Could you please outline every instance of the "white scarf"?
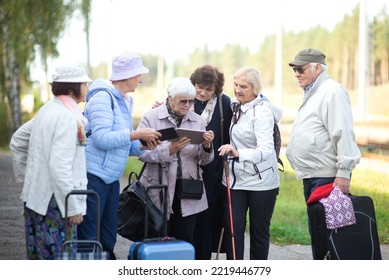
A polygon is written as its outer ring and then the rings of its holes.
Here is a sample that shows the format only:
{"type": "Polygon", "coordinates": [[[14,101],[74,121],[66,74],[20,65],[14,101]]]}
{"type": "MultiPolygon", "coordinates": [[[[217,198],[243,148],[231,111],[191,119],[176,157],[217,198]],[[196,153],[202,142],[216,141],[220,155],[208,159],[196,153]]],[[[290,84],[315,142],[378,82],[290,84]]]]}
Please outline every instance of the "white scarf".
{"type": "MultiPolygon", "coordinates": [[[[201,115],[205,124],[205,126],[207,126],[211,120],[212,118],[217,101],[217,96],[214,97],[209,99],[201,115]]],[[[191,109],[193,112],[194,110],[194,104],[192,104],[191,109]]]]}

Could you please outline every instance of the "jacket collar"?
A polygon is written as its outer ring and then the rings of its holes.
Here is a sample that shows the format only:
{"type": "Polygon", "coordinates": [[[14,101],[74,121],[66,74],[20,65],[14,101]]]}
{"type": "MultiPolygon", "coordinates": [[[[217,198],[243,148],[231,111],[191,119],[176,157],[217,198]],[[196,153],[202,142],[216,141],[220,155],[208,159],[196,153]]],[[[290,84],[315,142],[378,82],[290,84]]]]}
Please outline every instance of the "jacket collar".
{"type": "MultiPolygon", "coordinates": [[[[165,119],[170,117],[170,115],[166,106],[166,104],[163,104],[155,109],[159,111],[157,113],[158,119],[165,119]]],[[[188,112],[184,117],[182,121],[182,123],[186,121],[196,121],[196,117],[198,115],[192,111],[188,111],[188,112]]]]}
{"type": "Polygon", "coordinates": [[[254,99],[251,101],[240,106],[240,110],[244,113],[246,113],[248,110],[261,103],[263,98],[261,94],[257,94],[259,95],[254,99]]]}
{"type": "Polygon", "coordinates": [[[326,71],[325,71],[321,73],[313,83],[314,84],[311,84],[309,89],[304,93],[304,99],[303,104],[315,93],[316,93],[322,83],[328,79],[329,79],[329,76],[326,71]]]}

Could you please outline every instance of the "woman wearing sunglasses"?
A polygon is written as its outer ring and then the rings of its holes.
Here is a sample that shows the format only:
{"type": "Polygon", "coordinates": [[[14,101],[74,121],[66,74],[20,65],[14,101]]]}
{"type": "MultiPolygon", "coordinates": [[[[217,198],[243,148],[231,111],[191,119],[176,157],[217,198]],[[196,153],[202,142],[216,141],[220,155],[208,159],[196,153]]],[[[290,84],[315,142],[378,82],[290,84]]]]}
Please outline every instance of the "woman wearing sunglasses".
{"type": "Polygon", "coordinates": [[[279,189],[279,173],[273,139],[273,133],[274,123],[280,121],[282,110],[270,103],[268,99],[261,94],[262,88],[262,83],[259,73],[255,68],[246,66],[239,69],[234,75],[234,92],[236,99],[232,102],[233,116],[230,129],[230,144],[221,146],[218,150],[220,156],[227,156],[229,164],[229,176],[230,182],[222,182],[227,186],[231,187],[232,217],[228,217],[230,211],[225,211],[226,215],[225,220],[228,225],[227,229],[233,229],[227,232],[227,240],[233,239],[234,242],[227,242],[227,259],[243,259],[244,253],[244,235],[246,228],[246,216],[249,208],[250,236],[250,260],[268,259],[270,232],[270,223],[279,189]],[[233,228],[229,226],[232,221],[233,228]]]}
{"type": "MultiPolygon", "coordinates": [[[[192,144],[190,138],[184,137],[172,141],[168,140],[163,141],[155,150],[149,150],[140,155],[139,159],[147,164],[140,178],[141,183],[145,186],[155,185],[161,183],[168,186],[167,201],[168,205],[167,209],[168,213],[168,235],[176,238],[182,240],[192,243],[194,228],[196,220],[196,214],[201,212],[208,208],[207,200],[203,185],[199,199],[181,198],[177,183],[180,173],[182,178],[191,179],[202,179],[202,172],[199,166],[205,165],[211,162],[214,158],[214,151],[212,145],[214,135],[212,130],[206,131],[205,125],[201,116],[190,110],[196,94],[195,88],[188,78],[179,77],[173,79],[168,86],[167,90],[168,94],[165,103],[151,110],[144,115],[139,125],[139,128],[154,128],[158,130],[172,127],[177,128],[183,128],[204,131],[203,137],[204,141],[200,144],[192,144]]],[[[161,207],[160,193],[156,189],[149,192],[152,200],[158,207],[161,207]]]]}

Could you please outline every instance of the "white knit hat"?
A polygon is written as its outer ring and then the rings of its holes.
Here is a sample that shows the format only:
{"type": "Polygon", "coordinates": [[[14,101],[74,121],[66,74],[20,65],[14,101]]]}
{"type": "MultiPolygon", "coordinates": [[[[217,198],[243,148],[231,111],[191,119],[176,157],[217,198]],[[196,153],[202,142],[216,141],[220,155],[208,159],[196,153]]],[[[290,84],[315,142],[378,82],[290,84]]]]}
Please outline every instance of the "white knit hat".
{"type": "Polygon", "coordinates": [[[92,81],[88,76],[83,66],[79,63],[73,63],[73,64],[61,66],[57,68],[52,76],[52,82],[71,83],[79,83],[90,82],[92,81]]]}

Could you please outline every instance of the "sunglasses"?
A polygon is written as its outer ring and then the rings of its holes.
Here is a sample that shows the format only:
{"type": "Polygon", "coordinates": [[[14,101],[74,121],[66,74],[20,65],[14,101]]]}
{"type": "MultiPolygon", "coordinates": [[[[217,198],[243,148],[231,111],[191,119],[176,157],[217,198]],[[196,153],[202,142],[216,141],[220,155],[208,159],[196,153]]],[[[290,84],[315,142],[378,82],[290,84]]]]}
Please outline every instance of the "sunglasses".
{"type": "Polygon", "coordinates": [[[300,67],[294,67],[292,68],[295,74],[297,71],[299,74],[303,74],[307,68],[308,69],[310,66],[309,64],[308,66],[304,68],[300,67]]]}
{"type": "Polygon", "coordinates": [[[184,99],[183,100],[179,100],[179,104],[182,105],[186,105],[188,102],[190,106],[192,103],[193,105],[194,99],[189,99],[191,100],[187,99],[189,100],[184,99]]]}

